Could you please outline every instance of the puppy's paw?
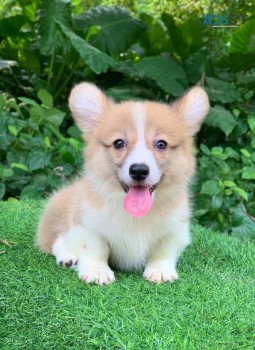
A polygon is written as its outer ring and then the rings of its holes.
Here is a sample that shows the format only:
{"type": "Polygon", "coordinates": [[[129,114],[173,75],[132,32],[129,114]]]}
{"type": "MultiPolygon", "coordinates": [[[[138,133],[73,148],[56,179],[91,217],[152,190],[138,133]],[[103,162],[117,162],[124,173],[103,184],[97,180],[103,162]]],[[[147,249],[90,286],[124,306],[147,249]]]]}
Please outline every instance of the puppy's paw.
{"type": "Polygon", "coordinates": [[[147,265],[146,267],[143,275],[145,279],[153,283],[158,283],[170,282],[174,282],[178,279],[178,275],[175,268],[167,261],[158,261],[160,262],[155,262],[147,265]]]}
{"type": "Polygon", "coordinates": [[[62,265],[68,268],[71,268],[75,266],[77,261],[76,256],[71,254],[65,253],[67,254],[63,254],[56,256],[56,261],[58,265],[62,265]]]}
{"type": "Polygon", "coordinates": [[[56,241],[53,246],[53,253],[56,259],[57,264],[62,265],[69,268],[74,267],[75,263],[76,265],[77,258],[75,255],[70,252],[66,244],[64,237],[59,237],[56,241]]]}
{"type": "Polygon", "coordinates": [[[107,285],[115,281],[115,277],[113,272],[109,267],[109,266],[103,263],[99,262],[91,262],[85,266],[78,266],[78,273],[80,278],[84,281],[91,284],[94,283],[100,285],[107,285]]]}

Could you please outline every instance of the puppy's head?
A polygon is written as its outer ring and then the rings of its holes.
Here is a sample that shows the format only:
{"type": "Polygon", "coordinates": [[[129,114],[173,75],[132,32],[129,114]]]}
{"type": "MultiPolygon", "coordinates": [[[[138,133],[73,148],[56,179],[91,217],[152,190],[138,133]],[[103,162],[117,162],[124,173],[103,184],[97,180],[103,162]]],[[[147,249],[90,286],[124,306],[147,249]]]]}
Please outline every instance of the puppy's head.
{"type": "Polygon", "coordinates": [[[135,217],[140,217],[149,212],[152,206],[152,197],[154,192],[167,191],[171,187],[186,186],[194,171],[195,163],[192,151],[192,137],[199,129],[201,124],[209,109],[208,97],[202,88],[194,87],[172,105],[168,105],[149,101],[141,102],[130,101],[117,104],[105,96],[95,85],[87,83],[81,83],[72,90],[69,100],[70,108],[77,124],[82,131],[87,142],[86,151],[86,170],[91,176],[102,188],[106,185],[109,191],[115,191],[122,195],[125,208],[129,214],[135,217]]]}

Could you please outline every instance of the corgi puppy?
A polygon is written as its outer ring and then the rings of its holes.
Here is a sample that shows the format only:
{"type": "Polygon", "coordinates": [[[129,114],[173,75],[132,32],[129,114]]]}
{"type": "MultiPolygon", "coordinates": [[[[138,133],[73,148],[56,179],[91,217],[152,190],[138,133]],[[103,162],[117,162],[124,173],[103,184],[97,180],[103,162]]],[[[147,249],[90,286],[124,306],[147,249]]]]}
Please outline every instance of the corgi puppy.
{"type": "Polygon", "coordinates": [[[201,87],[194,87],[172,105],[148,101],[130,101],[116,103],[110,99],[98,88],[90,83],[83,82],[73,88],[69,100],[70,109],[78,126],[83,133],[85,143],[85,169],[82,175],[71,184],[55,193],[50,199],[38,226],[37,245],[42,251],[55,256],[57,263],[69,267],[76,266],[80,278],[88,283],[108,284],[116,280],[111,267],[123,270],[144,270],[143,275],[146,280],[156,283],[177,281],[176,263],[179,256],[191,241],[189,230],[190,211],[188,187],[195,169],[195,160],[193,154],[193,139],[209,109],[208,96],[201,87]]]}

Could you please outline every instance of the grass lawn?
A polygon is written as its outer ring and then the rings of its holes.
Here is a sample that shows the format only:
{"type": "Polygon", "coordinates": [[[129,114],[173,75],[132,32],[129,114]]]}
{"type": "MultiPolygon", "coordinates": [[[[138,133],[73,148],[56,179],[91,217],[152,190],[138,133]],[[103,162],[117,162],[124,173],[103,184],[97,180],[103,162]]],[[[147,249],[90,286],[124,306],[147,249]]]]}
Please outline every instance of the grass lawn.
{"type": "Polygon", "coordinates": [[[209,349],[220,350],[253,350],[255,346],[255,250],[254,243],[213,233],[198,226],[193,228],[194,243],[186,250],[179,263],[178,270],[181,279],[173,284],[155,285],[143,280],[140,273],[116,273],[116,283],[108,286],[87,285],[78,279],[76,272],[56,266],[54,258],[42,254],[35,249],[33,242],[37,221],[45,202],[0,202],[0,350],[78,349],[85,350],[95,349],[174,350],[205,350],[209,349]]]}

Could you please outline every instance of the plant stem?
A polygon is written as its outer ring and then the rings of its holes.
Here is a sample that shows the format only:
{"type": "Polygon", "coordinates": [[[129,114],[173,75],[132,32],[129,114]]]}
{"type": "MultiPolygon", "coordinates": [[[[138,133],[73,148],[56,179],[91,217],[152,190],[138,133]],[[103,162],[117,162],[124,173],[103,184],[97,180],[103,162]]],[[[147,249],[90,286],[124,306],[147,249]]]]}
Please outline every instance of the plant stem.
{"type": "Polygon", "coordinates": [[[65,67],[66,67],[66,60],[64,60],[61,65],[56,78],[54,82],[54,87],[53,91],[55,91],[55,89],[58,85],[59,81],[61,77],[65,67]]]}
{"type": "Polygon", "coordinates": [[[72,77],[74,73],[78,67],[80,63],[80,57],[74,66],[71,72],[68,76],[64,82],[57,91],[54,96],[54,101],[56,104],[56,101],[59,97],[66,86],[72,77]]]}
{"type": "Polygon", "coordinates": [[[53,73],[53,69],[55,58],[55,54],[53,53],[51,57],[50,63],[49,70],[47,78],[47,83],[46,87],[48,91],[49,90],[50,82],[52,78],[53,73]]]}

